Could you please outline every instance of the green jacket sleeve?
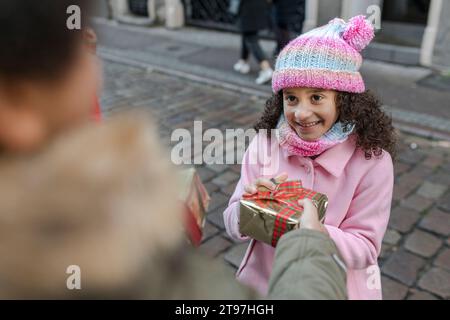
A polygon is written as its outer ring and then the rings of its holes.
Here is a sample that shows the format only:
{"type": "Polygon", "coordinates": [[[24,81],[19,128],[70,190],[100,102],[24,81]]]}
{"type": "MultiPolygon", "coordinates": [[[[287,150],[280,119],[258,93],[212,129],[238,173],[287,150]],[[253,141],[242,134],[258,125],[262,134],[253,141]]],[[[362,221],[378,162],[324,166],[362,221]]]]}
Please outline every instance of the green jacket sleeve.
{"type": "Polygon", "coordinates": [[[288,233],[281,238],[277,246],[275,260],[269,284],[269,298],[274,299],[347,299],[346,282],[346,274],[345,267],[335,245],[329,236],[314,230],[300,229],[288,233]]]}

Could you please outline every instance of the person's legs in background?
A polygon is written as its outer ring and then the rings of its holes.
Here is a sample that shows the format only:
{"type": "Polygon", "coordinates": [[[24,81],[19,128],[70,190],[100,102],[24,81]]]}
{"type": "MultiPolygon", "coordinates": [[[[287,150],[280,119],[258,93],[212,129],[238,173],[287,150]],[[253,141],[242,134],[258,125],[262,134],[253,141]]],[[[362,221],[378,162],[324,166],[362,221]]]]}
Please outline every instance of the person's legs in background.
{"type": "Polygon", "coordinates": [[[271,7],[271,15],[270,13],[272,28],[273,32],[274,32],[277,45],[276,46],[273,53],[273,57],[276,58],[283,48],[287,43],[289,35],[289,31],[287,29],[287,24],[281,21],[280,13],[280,9],[277,2],[274,2],[271,7]]]}
{"type": "Polygon", "coordinates": [[[251,52],[258,62],[261,69],[258,77],[256,80],[256,84],[263,84],[269,81],[272,77],[273,71],[269,62],[259,43],[257,32],[245,32],[244,35],[244,42],[246,47],[249,52],[251,52]]]}
{"type": "Polygon", "coordinates": [[[305,17],[305,0],[278,0],[273,3],[271,13],[277,44],[277,46],[273,54],[275,58],[289,42],[302,33],[303,25],[305,17]]]}
{"type": "Polygon", "coordinates": [[[245,35],[243,32],[241,35],[241,57],[239,61],[233,66],[234,70],[243,74],[248,74],[250,71],[250,66],[248,61],[249,57],[249,51],[246,45],[245,40],[245,35]]]}
{"type": "Polygon", "coordinates": [[[292,35],[288,28],[286,24],[279,24],[275,26],[275,32],[276,36],[277,44],[274,54],[275,58],[279,54],[284,47],[289,43],[292,38],[292,35]]]}

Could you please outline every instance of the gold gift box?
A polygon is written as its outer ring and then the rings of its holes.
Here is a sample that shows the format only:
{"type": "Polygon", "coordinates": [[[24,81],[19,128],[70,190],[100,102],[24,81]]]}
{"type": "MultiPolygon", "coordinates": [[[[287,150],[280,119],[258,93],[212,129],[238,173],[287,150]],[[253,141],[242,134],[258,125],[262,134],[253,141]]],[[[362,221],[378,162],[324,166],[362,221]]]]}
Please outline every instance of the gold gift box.
{"type": "Polygon", "coordinates": [[[307,198],[311,199],[317,205],[320,222],[324,219],[328,202],[327,196],[302,187],[300,180],[283,182],[277,186],[276,190],[272,191],[264,187],[260,187],[257,194],[252,197],[245,197],[240,200],[240,221],[239,226],[241,234],[249,236],[252,238],[274,246],[282,235],[298,227],[303,210],[297,203],[300,199],[307,198]]]}

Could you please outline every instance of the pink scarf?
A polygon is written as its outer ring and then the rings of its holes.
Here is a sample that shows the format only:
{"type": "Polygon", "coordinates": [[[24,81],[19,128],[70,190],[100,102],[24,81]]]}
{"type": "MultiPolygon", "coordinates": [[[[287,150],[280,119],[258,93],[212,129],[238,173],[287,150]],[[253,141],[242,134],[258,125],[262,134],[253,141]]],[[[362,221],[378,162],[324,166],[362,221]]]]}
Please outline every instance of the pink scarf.
{"type": "Polygon", "coordinates": [[[336,122],[330,130],[317,140],[313,141],[306,141],[300,138],[294,129],[285,120],[283,115],[277,128],[277,136],[280,146],[284,148],[290,155],[295,155],[305,157],[309,157],[318,155],[330,148],[347,140],[348,136],[352,133],[355,125],[345,126],[340,122],[336,122]]]}

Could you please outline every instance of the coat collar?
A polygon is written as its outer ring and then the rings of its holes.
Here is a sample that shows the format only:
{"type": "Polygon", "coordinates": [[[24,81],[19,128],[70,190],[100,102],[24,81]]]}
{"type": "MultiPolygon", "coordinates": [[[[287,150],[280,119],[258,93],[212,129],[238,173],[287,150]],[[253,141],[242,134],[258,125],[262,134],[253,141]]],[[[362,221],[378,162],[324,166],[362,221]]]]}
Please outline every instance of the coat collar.
{"type": "MultiPolygon", "coordinates": [[[[339,177],[342,173],[350,159],[354,153],[356,148],[355,137],[352,135],[345,141],[325,151],[315,159],[314,158],[313,163],[319,165],[335,177],[339,177]]],[[[284,148],[281,148],[283,156],[286,159],[294,155],[289,155],[284,148]]],[[[296,156],[300,159],[302,157],[296,156]]]]}

